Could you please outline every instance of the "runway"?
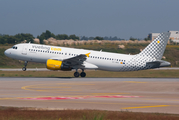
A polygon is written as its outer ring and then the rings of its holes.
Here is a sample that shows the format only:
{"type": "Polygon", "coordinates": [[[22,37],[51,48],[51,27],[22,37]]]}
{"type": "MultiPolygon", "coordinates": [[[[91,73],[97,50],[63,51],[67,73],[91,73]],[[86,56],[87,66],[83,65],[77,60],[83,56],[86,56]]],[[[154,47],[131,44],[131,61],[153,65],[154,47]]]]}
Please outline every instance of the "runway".
{"type": "Polygon", "coordinates": [[[179,78],[8,78],[0,77],[0,106],[26,107],[42,108],[47,109],[95,109],[100,110],[123,111],[143,112],[164,113],[170,113],[179,114],[179,78]]]}

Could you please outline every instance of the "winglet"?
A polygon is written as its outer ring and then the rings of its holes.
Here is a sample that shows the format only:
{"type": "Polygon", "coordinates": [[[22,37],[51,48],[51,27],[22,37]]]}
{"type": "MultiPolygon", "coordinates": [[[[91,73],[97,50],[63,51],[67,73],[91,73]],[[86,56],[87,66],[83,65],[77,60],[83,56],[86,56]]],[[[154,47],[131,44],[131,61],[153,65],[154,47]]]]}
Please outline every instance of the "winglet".
{"type": "Polygon", "coordinates": [[[89,57],[89,54],[91,53],[84,54],[87,55],[85,56],[89,57]]]}

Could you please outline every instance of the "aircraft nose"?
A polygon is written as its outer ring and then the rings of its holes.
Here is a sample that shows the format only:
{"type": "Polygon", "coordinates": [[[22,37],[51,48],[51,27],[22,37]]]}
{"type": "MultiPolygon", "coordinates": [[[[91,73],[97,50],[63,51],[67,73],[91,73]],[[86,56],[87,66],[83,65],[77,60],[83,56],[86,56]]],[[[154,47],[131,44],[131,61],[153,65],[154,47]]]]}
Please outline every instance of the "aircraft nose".
{"type": "Polygon", "coordinates": [[[11,54],[10,53],[8,49],[4,51],[4,53],[7,57],[9,55],[7,54],[11,54]]]}

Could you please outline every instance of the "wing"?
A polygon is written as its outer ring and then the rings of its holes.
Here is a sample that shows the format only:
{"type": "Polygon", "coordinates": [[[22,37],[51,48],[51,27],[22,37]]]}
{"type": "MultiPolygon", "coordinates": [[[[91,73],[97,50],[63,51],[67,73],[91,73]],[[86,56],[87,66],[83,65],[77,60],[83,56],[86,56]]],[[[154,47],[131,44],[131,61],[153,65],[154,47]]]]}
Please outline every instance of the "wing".
{"type": "Polygon", "coordinates": [[[88,54],[81,54],[77,56],[66,59],[61,60],[59,57],[59,59],[57,58],[50,58],[52,59],[62,61],[64,65],[69,66],[74,69],[97,69],[98,67],[96,65],[86,62],[87,56],[88,58],[90,53],[86,53],[88,54]]]}
{"type": "Polygon", "coordinates": [[[80,54],[80,55],[66,59],[63,60],[63,63],[67,65],[72,66],[82,65],[83,63],[87,58],[88,57],[84,54],[80,54]]]}

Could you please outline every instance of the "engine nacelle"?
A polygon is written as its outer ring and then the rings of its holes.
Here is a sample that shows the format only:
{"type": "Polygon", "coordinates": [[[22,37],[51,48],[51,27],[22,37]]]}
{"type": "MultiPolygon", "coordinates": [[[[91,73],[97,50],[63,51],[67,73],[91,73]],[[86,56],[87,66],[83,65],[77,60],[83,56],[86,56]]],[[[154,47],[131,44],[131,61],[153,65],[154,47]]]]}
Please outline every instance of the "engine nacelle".
{"type": "Polygon", "coordinates": [[[62,61],[55,60],[49,59],[48,59],[46,63],[46,65],[47,69],[54,70],[59,70],[70,71],[72,68],[69,66],[63,64],[62,61]]]}

